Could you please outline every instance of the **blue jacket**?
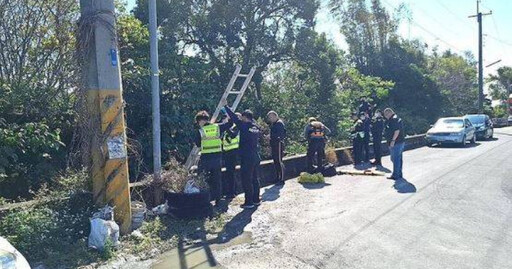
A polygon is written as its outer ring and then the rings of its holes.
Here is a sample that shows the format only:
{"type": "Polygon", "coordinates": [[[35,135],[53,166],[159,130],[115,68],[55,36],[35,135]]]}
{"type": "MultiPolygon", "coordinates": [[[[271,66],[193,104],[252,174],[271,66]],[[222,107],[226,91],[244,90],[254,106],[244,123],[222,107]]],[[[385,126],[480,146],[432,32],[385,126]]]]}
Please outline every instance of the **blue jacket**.
{"type": "Polygon", "coordinates": [[[240,135],[239,153],[242,159],[249,159],[253,160],[255,159],[260,160],[259,151],[259,147],[258,142],[261,135],[261,128],[256,124],[254,120],[250,122],[245,122],[240,120],[228,106],[225,106],[226,111],[231,119],[237,127],[239,129],[240,135]]]}

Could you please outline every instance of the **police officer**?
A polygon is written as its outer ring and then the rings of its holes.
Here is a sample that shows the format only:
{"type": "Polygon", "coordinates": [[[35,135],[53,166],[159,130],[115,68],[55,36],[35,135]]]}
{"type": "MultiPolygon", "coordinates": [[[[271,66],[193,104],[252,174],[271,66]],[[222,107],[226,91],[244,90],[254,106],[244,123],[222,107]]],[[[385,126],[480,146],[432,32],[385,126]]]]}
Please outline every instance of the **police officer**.
{"type": "MultiPolygon", "coordinates": [[[[235,126],[233,126],[225,132],[223,136],[223,159],[226,170],[225,175],[223,179],[223,184],[225,184],[226,196],[227,199],[233,199],[236,195],[236,191],[235,170],[237,162],[238,156],[239,143],[240,137],[238,128],[235,126]]],[[[234,114],[239,118],[242,116],[239,112],[234,114]]]]}
{"type": "Polygon", "coordinates": [[[360,119],[363,123],[364,132],[363,145],[362,147],[363,151],[363,161],[367,164],[370,160],[370,148],[369,144],[370,140],[371,124],[371,119],[369,116],[368,112],[361,112],[360,115],[360,119]]]}
{"type": "Polygon", "coordinates": [[[353,145],[354,165],[356,166],[362,163],[363,161],[363,145],[365,134],[363,121],[361,119],[362,116],[364,116],[364,112],[358,113],[354,112],[352,115],[353,123],[353,125],[351,129],[351,136],[353,140],[353,145]]]}
{"type": "Polygon", "coordinates": [[[307,157],[307,170],[311,173],[315,172],[315,169],[313,165],[313,160],[316,153],[317,159],[317,171],[323,171],[323,160],[325,156],[325,152],[326,136],[330,134],[331,130],[322,123],[312,116],[308,121],[309,122],[306,126],[304,130],[304,135],[308,142],[307,157]]]}
{"type": "Polygon", "coordinates": [[[260,183],[258,177],[258,172],[260,161],[258,142],[261,135],[261,129],[254,120],[252,111],[246,110],[241,114],[241,118],[239,119],[228,106],[223,106],[231,119],[236,125],[239,130],[240,134],[239,152],[241,160],[241,179],[245,195],[245,202],[241,207],[245,209],[249,209],[253,208],[261,203],[259,194],[260,190],[260,183]]]}
{"type": "Polygon", "coordinates": [[[284,165],[283,161],[284,147],[284,140],[286,136],[286,130],[285,126],[283,122],[275,111],[269,111],[267,114],[267,120],[271,123],[270,130],[270,142],[272,157],[276,173],[277,185],[284,185],[284,165]]]}
{"type": "Polygon", "coordinates": [[[205,176],[210,189],[211,198],[215,199],[215,206],[218,206],[221,198],[222,185],[221,180],[222,158],[222,134],[232,126],[232,122],[216,123],[213,124],[209,122],[210,118],[209,114],[205,111],[201,111],[196,114],[195,119],[200,128],[196,135],[195,144],[202,150],[198,167],[199,173],[203,173],[205,176]]]}
{"type": "Polygon", "coordinates": [[[374,165],[381,165],[381,155],[382,157],[381,147],[383,135],[384,125],[384,120],[382,114],[380,110],[375,110],[374,116],[372,120],[371,129],[372,136],[373,148],[375,159],[372,163],[374,165]]]}

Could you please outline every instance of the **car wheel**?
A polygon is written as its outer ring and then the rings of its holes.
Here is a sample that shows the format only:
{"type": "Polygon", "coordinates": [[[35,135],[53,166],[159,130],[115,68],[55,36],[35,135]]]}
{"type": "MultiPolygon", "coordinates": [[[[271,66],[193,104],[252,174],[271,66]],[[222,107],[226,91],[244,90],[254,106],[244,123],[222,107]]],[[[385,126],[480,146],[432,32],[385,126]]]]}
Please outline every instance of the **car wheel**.
{"type": "Polygon", "coordinates": [[[433,143],[429,142],[428,141],[426,145],[428,146],[426,147],[432,147],[433,145],[433,143]]]}
{"type": "Polygon", "coordinates": [[[475,144],[476,142],[476,135],[473,135],[473,137],[471,141],[471,144],[475,144]]]}
{"type": "Polygon", "coordinates": [[[493,132],[494,134],[493,129],[491,129],[491,133],[489,137],[489,139],[492,139],[493,137],[493,132]]]}
{"type": "Polygon", "coordinates": [[[466,137],[464,136],[461,143],[461,146],[464,147],[466,146],[466,137]]]}

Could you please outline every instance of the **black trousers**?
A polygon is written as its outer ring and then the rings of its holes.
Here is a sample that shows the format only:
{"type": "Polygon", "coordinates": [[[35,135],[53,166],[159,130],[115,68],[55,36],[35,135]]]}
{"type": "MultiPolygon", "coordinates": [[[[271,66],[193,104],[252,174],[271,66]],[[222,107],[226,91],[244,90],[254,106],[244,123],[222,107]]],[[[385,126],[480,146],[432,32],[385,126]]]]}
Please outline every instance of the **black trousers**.
{"type": "Polygon", "coordinates": [[[241,179],[245,195],[245,204],[252,204],[256,202],[260,202],[260,197],[259,199],[260,191],[260,184],[258,176],[258,171],[260,162],[259,158],[243,157],[241,159],[241,179]]]}
{"type": "Polygon", "coordinates": [[[203,174],[206,178],[206,181],[209,186],[210,191],[211,199],[217,200],[221,200],[222,182],[221,184],[222,166],[222,154],[218,153],[211,154],[213,155],[206,154],[201,157],[198,167],[199,173],[203,174]]]}
{"type": "Polygon", "coordinates": [[[363,161],[365,162],[369,162],[371,154],[370,153],[370,148],[369,144],[370,140],[370,134],[365,132],[365,136],[363,139],[363,146],[362,148],[364,153],[363,156],[363,161]]]}
{"type": "Polygon", "coordinates": [[[382,151],[382,136],[374,136],[373,139],[373,147],[375,159],[376,164],[377,163],[381,163],[382,151]]]}
{"type": "Polygon", "coordinates": [[[277,182],[278,181],[283,181],[284,179],[284,165],[283,160],[284,148],[284,144],[281,140],[277,142],[271,142],[271,147],[272,157],[275,169],[277,182]]]}
{"type": "Polygon", "coordinates": [[[325,141],[323,140],[310,140],[308,145],[307,154],[307,169],[309,173],[314,172],[314,168],[313,163],[315,155],[316,153],[317,163],[317,168],[320,172],[323,168],[323,160],[325,157],[325,141]]]}
{"type": "Polygon", "coordinates": [[[226,195],[231,196],[236,194],[236,189],[235,172],[238,156],[238,149],[234,149],[234,150],[227,151],[223,153],[223,156],[224,166],[226,169],[226,171],[223,178],[222,179],[222,185],[225,186],[226,195]]]}
{"type": "Polygon", "coordinates": [[[353,150],[354,160],[354,164],[361,164],[359,163],[363,162],[363,150],[364,140],[356,137],[356,138],[353,139],[353,150]]]}

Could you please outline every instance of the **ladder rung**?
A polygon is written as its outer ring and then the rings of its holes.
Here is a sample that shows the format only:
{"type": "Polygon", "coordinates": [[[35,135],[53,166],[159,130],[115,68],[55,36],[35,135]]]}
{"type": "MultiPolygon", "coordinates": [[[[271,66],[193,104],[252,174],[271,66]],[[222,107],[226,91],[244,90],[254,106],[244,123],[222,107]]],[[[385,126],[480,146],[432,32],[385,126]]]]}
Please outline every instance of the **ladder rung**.
{"type": "Polygon", "coordinates": [[[248,74],[238,74],[238,77],[248,77],[248,74]]]}
{"type": "Polygon", "coordinates": [[[230,91],[229,94],[239,94],[242,92],[238,91],[230,91]]]}

